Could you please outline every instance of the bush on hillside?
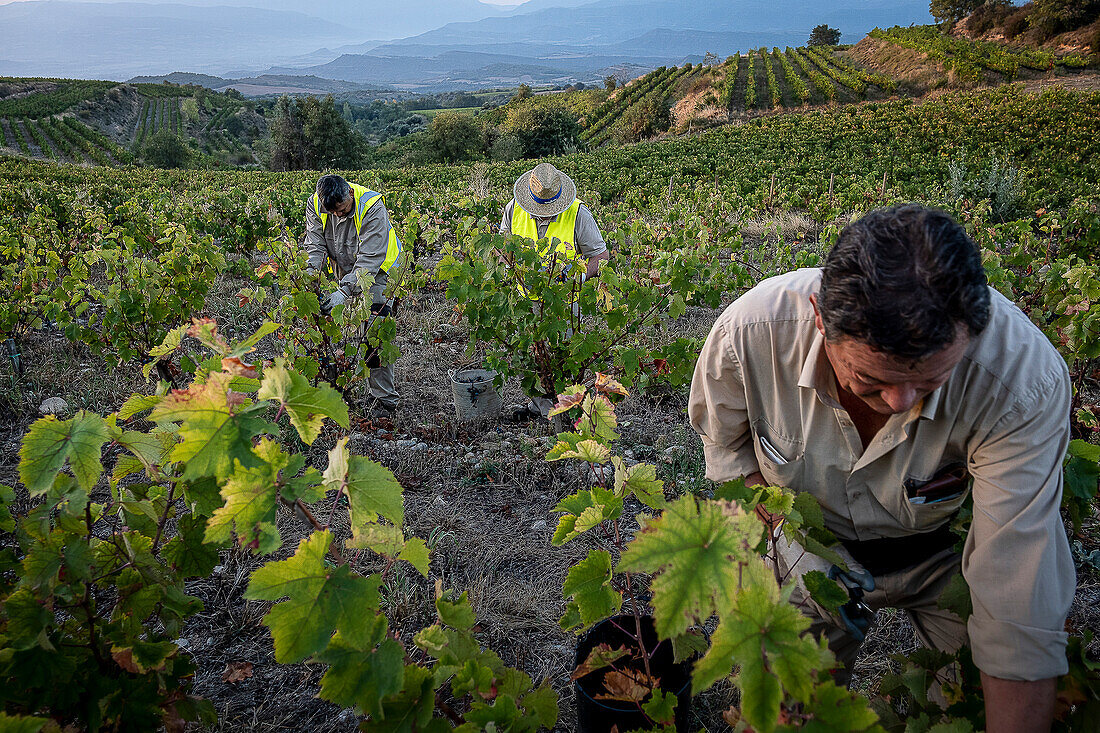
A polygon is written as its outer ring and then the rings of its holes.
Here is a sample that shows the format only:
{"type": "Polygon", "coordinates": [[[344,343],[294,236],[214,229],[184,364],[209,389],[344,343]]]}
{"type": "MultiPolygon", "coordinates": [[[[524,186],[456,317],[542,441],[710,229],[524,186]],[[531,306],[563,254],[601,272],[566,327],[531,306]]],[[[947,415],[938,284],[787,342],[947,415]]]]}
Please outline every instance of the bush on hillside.
{"type": "Polygon", "coordinates": [[[160,168],[181,168],[186,167],[191,157],[191,151],[183,139],[165,127],[155,133],[147,137],[140,150],[140,155],[147,164],[160,168]]]}
{"type": "Polygon", "coordinates": [[[455,111],[445,111],[435,115],[428,127],[426,139],[426,155],[435,162],[452,163],[475,159],[481,156],[482,130],[475,117],[455,111]]]}
{"type": "Polygon", "coordinates": [[[627,109],[615,124],[614,136],[619,143],[633,143],[652,137],[669,129],[671,122],[671,116],[669,107],[665,99],[652,95],[647,95],[643,100],[627,109]]]}
{"type": "Polygon", "coordinates": [[[1014,40],[1028,29],[1028,16],[1030,12],[1030,7],[1024,7],[1010,14],[1005,20],[1002,29],[1006,40],[1014,40]]]}
{"type": "Polygon", "coordinates": [[[526,107],[517,110],[509,115],[504,125],[504,132],[517,135],[523,147],[522,157],[535,158],[560,155],[574,151],[580,147],[580,138],[582,130],[576,117],[565,109],[550,107],[526,107]]]}
{"type": "Polygon", "coordinates": [[[1029,24],[1047,37],[1066,31],[1076,29],[1094,21],[1100,12],[1100,0],[1034,0],[1032,11],[1029,17],[1029,24]]]}
{"type": "Polygon", "coordinates": [[[981,35],[998,25],[1002,24],[1007,17],[1012,14],[1015,9],[1008,0],[990,0],[977,8],[967,19],[967,28],[972,34],[981,35]]]}

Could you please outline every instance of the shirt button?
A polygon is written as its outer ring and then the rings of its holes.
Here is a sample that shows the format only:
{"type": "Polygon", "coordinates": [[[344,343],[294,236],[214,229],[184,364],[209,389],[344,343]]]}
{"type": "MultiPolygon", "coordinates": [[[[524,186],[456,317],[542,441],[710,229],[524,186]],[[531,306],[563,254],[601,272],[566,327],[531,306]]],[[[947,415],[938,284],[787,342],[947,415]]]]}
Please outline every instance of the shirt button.
{"type": "Polygon", "coordinates": [[[858,490],[854,491],[853,491],[851,495],[853,499],[858,499],[862,496],[862,492],[858,490]]]}

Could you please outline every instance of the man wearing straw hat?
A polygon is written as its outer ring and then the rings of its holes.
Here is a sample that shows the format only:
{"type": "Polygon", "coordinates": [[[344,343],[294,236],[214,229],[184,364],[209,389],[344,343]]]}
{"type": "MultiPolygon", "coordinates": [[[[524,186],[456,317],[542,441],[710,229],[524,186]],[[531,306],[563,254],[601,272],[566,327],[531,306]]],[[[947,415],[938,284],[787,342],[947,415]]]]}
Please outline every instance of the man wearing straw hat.
{"type": "MultiPolygon", "coordinates": [[[[364,270],[374,277],[374,282],[370,289],[371,309],[383,317],[390,314],[384,295],[389,273],[399,260],[402,248],[388,215],[382,195],[359,185],[350,183],[340,176],[329,174],[319,177],[314,194],[307,201],[305,208],[306,225],[305,246],[308,256],[307,268],[314,272],[324,267],[326,260],[331,262],[340,287],[321,303],[322,311],[327,314],[347,300],[361,294],[357,272],[364,270]]],[[[373,411],[379,415],[391,415],[396,410],[399,396],[394,384],[393,364],[382,364],[376,357],[368,355],[369,391],[374,400],[373,411]]]]}
{"type": "MultiPolygon", "coordinates": [[[[513,186],[514,198],[505,206],[500,229],[501,234],[521,236],[536,242],[547,239],[549,243],[538,248],[542,259],[548,261],[556,254],[569,262],[585,262],[586,268],[583,279],[597,276],[601,261],[609,259],[606,243],[591,212],[576,196],[576,185],[569,177],[548,163],[541,163],[519,177],[513,186]]],[[[546,416],[553,402],[545,398],[536,398],[525,406],[517,406],[513,411],[516,418],[546,416]]]]}

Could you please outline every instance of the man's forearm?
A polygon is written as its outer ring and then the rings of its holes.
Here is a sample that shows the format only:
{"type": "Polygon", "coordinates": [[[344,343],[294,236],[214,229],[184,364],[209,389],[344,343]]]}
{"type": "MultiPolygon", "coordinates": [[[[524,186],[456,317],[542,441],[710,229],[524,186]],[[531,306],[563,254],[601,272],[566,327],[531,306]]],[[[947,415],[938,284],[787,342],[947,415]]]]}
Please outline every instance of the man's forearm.
{"type": "Polygon", "coordinates": [[[983,672],[981,676],[986,709],[986,729],[988,733],[1045,733],[1051,729],[1056,693],[1056,677],[1034,681],[1017,681],[994,677],[983,672]]]}
{"type": "Polygon", "coordinates": [[[589,278],[596,276],[598,273],[601,261],[609,260],[609,253],[606,251],[588,258],[587,262],[586,277],[589,278]]]}

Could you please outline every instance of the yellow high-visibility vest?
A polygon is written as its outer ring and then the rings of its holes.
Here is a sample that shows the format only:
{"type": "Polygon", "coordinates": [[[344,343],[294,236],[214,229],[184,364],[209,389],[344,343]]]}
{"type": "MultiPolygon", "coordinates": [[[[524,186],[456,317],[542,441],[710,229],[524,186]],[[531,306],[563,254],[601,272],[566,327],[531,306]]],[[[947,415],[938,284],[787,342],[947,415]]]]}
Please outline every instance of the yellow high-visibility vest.
{"type": "MultiPolygon", "coordinates": [[[[575,225],[581,201],[576,198],[569,208],[560,214],[556,220],[549,223],[546,233],[547,244],[539,249],[539,256],[544,266],[549,266],[555,252],[563,261],[562,266],[569,262],[579,262],[583,261],[575,246],[575,225]]],[[[539,241],[536,220],[518,204],[514,202],[511,224],[512,235],[521,236],[534,241],[539,241]]],[[[529,294],[522,285],[517,284],[519,291],[532,299],[538,299],[529,294]]]]}
{"type": "MultiPolygon", "coordinates": [[[[356,184],[352,183],[350,187],[356,202],[354,209],[354,220],[357,236],[360,232],[364,215],[377,200],[383,199],[383,195],[356,184]]],[[[388,234],[387,255],[380,268],[383,272],[387,272],[402,253],[402,245],[391,222],[388,234]]],[[[313,207],[321,222],[323,231],[327,223],[328,214],[322,211],[319,202],[318,196],[315,192],[312,197],[313,207]]]]}

